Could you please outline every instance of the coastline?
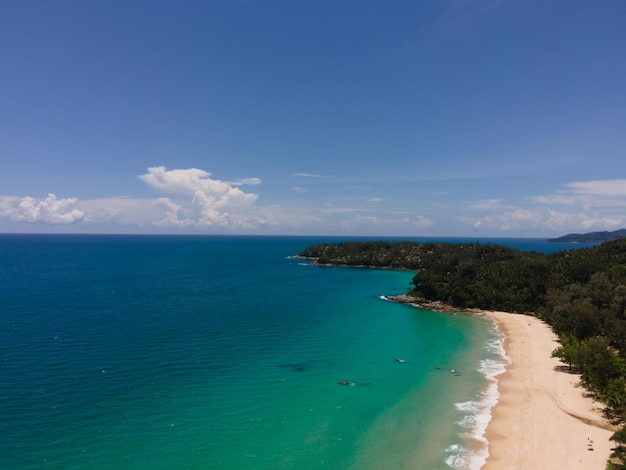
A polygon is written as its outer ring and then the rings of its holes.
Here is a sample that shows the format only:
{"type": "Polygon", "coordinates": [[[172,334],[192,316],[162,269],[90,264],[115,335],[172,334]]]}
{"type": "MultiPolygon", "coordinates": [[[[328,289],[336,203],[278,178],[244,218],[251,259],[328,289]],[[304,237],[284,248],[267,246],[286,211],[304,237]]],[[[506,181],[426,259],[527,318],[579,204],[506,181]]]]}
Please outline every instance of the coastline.
{"type": "Polygon", "coordinates": [[[527,315],[488,311],[482,314],[493,320],[504,337],[504,349],[511,362],[504,373],[497,377],[499,397],[491,412],[491,418],[484,436],[488,443],[488,457],[482,470],[569,468],[593,469],[604,470],[613,445],[608,439],[615,430],[602,416],[602,404],[584,395],[586,390],[580,385],[580,376],[560,370],[563,365],[558,358],[551,358],[551,352],[560,345],[550,327],[538,318],[527,315]]]}
{"type": "Polygon", "coordinates": [[[438,302],[431,302],[408,295],[399,295],[387,299],[424,309],[447,313],[478,315],[490,319],[503,336],[503,348],[509,362],[504,372],[496,376],[497,398],[491,410],[488,424],[482,437],[487,444],[487,457],[480,470],[540,469],[555,468],[605,469],[614,445],[608,438],[619,428],[610,424],[603,416],[603,404],[586,395],[586,389],[580,384],[580,375],[568,372],[565,365],[557,358],[551,357],[552,351],[560,346],[558,338],[549,325],[536,317],[530,315],[474,309],[460,309],[438,302]]]}

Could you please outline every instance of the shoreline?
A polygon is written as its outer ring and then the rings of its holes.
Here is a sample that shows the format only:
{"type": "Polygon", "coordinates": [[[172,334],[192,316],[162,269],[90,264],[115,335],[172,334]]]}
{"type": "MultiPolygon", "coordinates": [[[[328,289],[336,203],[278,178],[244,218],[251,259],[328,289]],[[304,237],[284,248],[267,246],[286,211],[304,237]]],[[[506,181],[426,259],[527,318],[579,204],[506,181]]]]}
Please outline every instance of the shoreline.
{"type": "Polygon", "coordinates": [[[593,469],[604,470],[614,444],[608,440],[615,430],[602,415],[603,404],[584,395],[586,391],[580,384],[580,375],[567,372],[559,359],[551,357],[551,352],[559,346],[556,336],[548,325],[538,318],[528,315],[489,311],[481,311],[483,315],[494,321],[498,329],[504,336],[503,345],[510,362],[504,373],[496,377],[499,396],[491,412],[491,416],[484,437],[488,443],[488,456],[482,470],[569,468],[593,469]]]}
{"type": "Polygon", "coordinates": [[[604,404],[587,395],[587,390],[580,384],[580,374],[571,373],[559,359],[551,357],[552,351],[560,346],[557,336],[548,324],[533,315],[474,309],[459,309],[440,302],[430,302],[407,295],[385,297],[389,300],[403,303],[422,309],[445,313],[475,315],[485,317],[492,321],[503,336],[502,345],[508,363],[504,371],[494,377],[496,388],[496,400],[489,412],[488,422],[482,436],[477,439],[487,443],[487,456],[480,468],[484,470],[571,468],[604,470],[615,443],[608,439],[619,427],[611,425],[603,414],[604,404]]]}

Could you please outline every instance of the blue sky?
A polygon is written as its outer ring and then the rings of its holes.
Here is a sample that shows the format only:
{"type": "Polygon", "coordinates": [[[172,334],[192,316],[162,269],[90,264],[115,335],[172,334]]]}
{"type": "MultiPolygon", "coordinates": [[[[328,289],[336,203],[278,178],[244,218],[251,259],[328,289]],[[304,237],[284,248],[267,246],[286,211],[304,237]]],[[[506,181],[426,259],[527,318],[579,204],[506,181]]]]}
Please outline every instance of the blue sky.
{"type": "Polygon", "coordinates": [[[76,1],[0,0],[0,232],[283,234],[397,236],[472,236],[539,237],[626,227],[626,1],[549,0],[295,1],[226,0],[186,1],[76,1]]]}

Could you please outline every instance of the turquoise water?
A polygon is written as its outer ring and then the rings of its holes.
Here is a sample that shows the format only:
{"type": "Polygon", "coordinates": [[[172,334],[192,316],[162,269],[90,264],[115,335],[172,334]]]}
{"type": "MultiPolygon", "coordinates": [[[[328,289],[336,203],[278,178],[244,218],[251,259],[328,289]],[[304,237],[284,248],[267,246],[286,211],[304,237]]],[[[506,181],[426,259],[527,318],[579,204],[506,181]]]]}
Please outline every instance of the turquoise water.
{"type": "MultiPolygon", "coordinates": [[[[484,318],[428,312],[379,298],[406,292],[413,273],[376,270],[318,267],[289,256],[322,239],[298,237],[193,237],[0,235],[0,469],[61,469],[84,468],[286,469],[479,468],[486,451],[481,436],[495,392],[489,378],[502,368],[503,359],[494,327],[484,318]]],[[[526,239],[526,249],[551,250],[555,245],[526,239]]]]}

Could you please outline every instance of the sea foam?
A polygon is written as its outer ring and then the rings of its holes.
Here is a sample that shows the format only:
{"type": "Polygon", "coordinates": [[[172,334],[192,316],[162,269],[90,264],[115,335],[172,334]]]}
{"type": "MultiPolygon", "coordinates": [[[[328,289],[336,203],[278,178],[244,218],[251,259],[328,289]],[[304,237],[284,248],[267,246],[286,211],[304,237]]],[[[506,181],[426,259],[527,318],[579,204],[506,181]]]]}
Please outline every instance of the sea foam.
{"type": "Polygon", "coordinates": [[[499,396],[497,376],[505,372],[507,366],[511,362],[503,347],[504,336],[498,331],[494,330],[494,337],[484,343],[485,351],[497,357],[481,360],[477,370],[487,379],[488,384],[478,400],[472,400],[455,404],[456,409],[464,415],[455,423],[464,430],[463,436],[474,442],[471,450],[459,445],[450,446],[444,451],[449,455],[445,461],[449,467],[460,470],[478,470],[484,465],[489,455],[488,448],[488,442],[485,437],[486,430],[491,418],[491,411],[498,401],[499,396]]]}

